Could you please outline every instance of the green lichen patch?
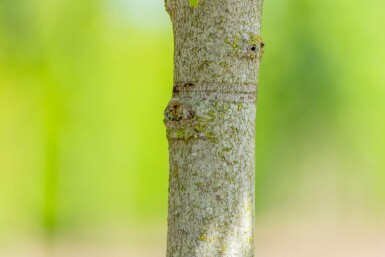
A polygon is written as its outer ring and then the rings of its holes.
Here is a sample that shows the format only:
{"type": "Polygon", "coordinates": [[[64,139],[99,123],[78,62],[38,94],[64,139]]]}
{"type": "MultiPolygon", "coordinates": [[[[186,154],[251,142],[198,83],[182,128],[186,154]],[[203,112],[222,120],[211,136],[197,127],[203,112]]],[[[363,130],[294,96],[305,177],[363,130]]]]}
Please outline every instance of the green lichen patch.
{"type": "MultiPolygon", "coordinates": [[[[202,61],[199,65],[197,69],[198,69],[198,71],[206,70],[214,63],[211,61],[205,60],[203,61],[202,61]]],[[[198,51],[194,51],[192,52],[196,52],[198,51]]]]}
{"type": "MultiPolygon", "coordinates": [[[[214,109],[219,113],[221,117],[224,117],[224,114],[228,112],[230,109],[231,108],[229,103],[225,102],[221,104],[218,103],[218,101],[215,101],[213,104],[214,109]]],[[[212,114],[212,110],[211,110],[206,114],[211,118],[215,118],[216,116],[212,114]]]]}
{"type": "Polygon", "coordinates": [[[223,151],[228,152],[230,152],[231,151],[233,147],[231,146],[227,147],[225,147],[224,146],[223,151]]]}
{"type": "Polygon", "coordinates": [[[198,124],[194,126],[194,131],[198,133],[202,131],[203,130],[203,126],[202,128],[201,124],[198,124]]]}
{"type": "Polygon", "coordinates": [[[238,35],[233,35],[231,40],[230,38],[229,40],[229,37],[226,37],[224,40],[224,42],[232,47],[233,49],[240,48],[241,40],[238,35]]]}
{"type": "Polygon", "coordinates": [[[228,68],[228,66],[227,62],[223,61],[218,64],[223,68],[226,69],[228,68]]]}
{"type": "Polygon", "coordinates": [[[225,256],[227,254],[228,250],[228,245],[224,244],[224,246],[223,244],[220,250],[220,252],[221,256],[225,256]]]}
{"type": "Polygon", "coordinates": [[[225,179],[231,183],[235,183],[235,178],[229,174],[226,173],[225,175],[225,179]]]}
{"type": "Polygon", "coordinates": [[[240,57],[253,58],[251,59],[257,58],[261,56],[263,52],[263,48],[264,44],[261,37],[257,34],[253,32],[242,30],[230,36],[224,37],[224,42],[231,47],[234,57],[240,57]]]}
{"type": "Polygon", "coordinates": [[[199,239],[201,241],[206,241],[207,240],[207,236],[208,235],[204,234],[200,236],[199,239]]]}
{"type": "Polygon", "coordinates": [[[195,132],[188,129],[179,129],[175,131],[175,137],[178,139],[188,140],[189,139],[194,138],[196,139],[198,137],[196,133],[193,133],[195,132]]]}
{"type": "Polygon", "coordinates": [[[213,132],[209,131],[210,132],[205,133],[206,139],[210,142],[214,143],[218,143],[219,141],[219,140],[215,135],[213,132]]]}
{"type": "Polygon", "coordinates": [[[210,110],[209,110],[207,114],[209,121],[214,121],[216,117],[216,115],[214,111],[210,110]]]}
{"type": "Polygon", "coordinates": [[[261,41],[261,37],[257,34],[250,32],[248,34],[249,37],[247,43],[250,45],[258,45],[261,41]]]}

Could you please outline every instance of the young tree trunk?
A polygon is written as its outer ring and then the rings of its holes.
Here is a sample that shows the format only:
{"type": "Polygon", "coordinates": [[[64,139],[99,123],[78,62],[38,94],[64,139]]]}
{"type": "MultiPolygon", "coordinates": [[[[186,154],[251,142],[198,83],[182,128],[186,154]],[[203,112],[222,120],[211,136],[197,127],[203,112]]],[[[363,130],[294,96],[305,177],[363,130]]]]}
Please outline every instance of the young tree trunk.
{"type": "Polygon", "coordinates": [[[165,121],[169,146],[169,161],[170,167],[167,257],[204,257],[227,256],[247,257],[254,256],[254,194],[255,162],[255,128],[257,85],[259,62],[263,49],[263,43],[260,36],[261,13],[263,0],[176,0],[166,0],[166,8],[171,17],[174,34],[174,80],[173,95],[165,111],[165,121]]]}

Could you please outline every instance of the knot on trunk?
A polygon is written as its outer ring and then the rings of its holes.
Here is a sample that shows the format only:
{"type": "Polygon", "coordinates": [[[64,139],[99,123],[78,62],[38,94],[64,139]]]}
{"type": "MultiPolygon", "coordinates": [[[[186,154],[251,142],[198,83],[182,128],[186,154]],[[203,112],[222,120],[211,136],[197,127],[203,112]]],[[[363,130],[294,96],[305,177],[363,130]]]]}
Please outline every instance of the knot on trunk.
{"type": "Polygon", "coordinates": [[[174,121],[189,120],[194,118],[195,116],[195,112],[192,108],[191,104],[186,103],[182,103],[181,99],[176,98],[172,98],[174,99],[171,99],[164,113],[165,120],[174,121]]]}

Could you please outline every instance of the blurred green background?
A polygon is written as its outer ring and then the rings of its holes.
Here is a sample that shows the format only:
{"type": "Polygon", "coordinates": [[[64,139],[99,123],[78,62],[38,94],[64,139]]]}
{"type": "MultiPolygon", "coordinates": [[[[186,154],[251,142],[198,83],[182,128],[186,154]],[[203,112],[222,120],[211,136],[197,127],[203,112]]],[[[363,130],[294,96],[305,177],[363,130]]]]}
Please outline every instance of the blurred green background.
{"type": "MultiPolygon", "coordinates": [[[[171,96],[173,43],[171,23],[164,9],[162,0],[0,0],[0,256],[165,256],[168,166],[167,144],[162,112],[171,96]]],[[[318,256],[335,256],[378,256],[380,244],[375,243],[385,238],[385,67],[385,3],[377,0],[358,1],[342,0],[265,0],[262,34],[266,45],[261,65],[257,122],[257,164],[256,199],[257,251],[261,257],[318,256]]]]}

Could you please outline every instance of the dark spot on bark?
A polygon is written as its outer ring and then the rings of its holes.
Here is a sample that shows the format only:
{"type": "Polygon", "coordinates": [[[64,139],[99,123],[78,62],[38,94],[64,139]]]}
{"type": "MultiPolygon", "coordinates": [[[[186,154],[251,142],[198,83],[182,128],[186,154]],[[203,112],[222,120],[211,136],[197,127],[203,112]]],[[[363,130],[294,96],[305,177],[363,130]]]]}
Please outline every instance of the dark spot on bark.
{"type": "Polygon", "coordinates": [[[195,85],[193,84],[194,83],[188,82],[184,84],[184,87],[192,87],[195,85]]]}
{"type": "Polygon", "coordinates": [[[174,120],[180,120],[182,118],[181,113],[180,106],[181,108],[182,104],[178,102],[174,102],[170,109],[170,111],[171,113],[174,118],[174,120]]]}
{"type": "Polygon", "coordinates": [[[187,111],[188,113],[186,117],[188,119],[193,119],[195,116],[195,111],[190,109],[187,111]]]}
{"type": "Polygon", "coordinates": [[[265,44],[264,42],[261,42],[260,45],[261,48],[264,48],[265,44]]]}
{"type": "Polygon", "coordinates": [[[253,45],[250,49],[252,51],[256,51],[256,46],[253,45]]]}
{"type": "Polygon", "coordinates": [[[177,101],[174,101],[170,102],[165,111],[165,118],[172,121],[178,121],[182,119],[182,103],[181,103],[177,101]]]}
{"type": "Polygon", "coordinates": [[[173,88],[173,93],[179,93],[180,91],[178,84],[177,86],[176,84],[173,88]]]}

